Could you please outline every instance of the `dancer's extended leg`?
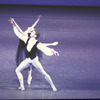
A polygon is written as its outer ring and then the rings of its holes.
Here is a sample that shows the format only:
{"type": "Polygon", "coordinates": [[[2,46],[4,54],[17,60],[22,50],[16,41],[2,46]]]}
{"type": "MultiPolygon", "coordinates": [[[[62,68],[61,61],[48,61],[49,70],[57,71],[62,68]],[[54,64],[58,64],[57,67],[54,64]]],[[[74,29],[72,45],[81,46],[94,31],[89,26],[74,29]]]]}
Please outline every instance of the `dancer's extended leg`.
{"type": "Polygon", "coordinates": [[[32,62],[32,63],[37,69],[44,77],[49,83],[51,86],[53,90],[53,91],[57,91],[56,87],[55,86],[52,81],[51,77],[46,73],[38,59],[38,57],[36,57],[32,62]]]}

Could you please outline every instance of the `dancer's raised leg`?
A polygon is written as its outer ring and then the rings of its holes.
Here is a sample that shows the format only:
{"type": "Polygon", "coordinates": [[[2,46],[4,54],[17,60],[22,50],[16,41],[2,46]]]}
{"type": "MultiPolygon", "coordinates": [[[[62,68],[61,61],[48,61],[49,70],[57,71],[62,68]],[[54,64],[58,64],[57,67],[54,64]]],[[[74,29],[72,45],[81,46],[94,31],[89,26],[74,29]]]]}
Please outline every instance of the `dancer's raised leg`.
{"type": "Polygon", "coordinates": [[[44,77],[49,83],[51,86],[53,90],[53,91],[57,91],[57,89],[54,84],[50,76],[46,73],[38,59],[38,57],[36,57],[32,62],[32,63],[37,69],[44,77]]]}

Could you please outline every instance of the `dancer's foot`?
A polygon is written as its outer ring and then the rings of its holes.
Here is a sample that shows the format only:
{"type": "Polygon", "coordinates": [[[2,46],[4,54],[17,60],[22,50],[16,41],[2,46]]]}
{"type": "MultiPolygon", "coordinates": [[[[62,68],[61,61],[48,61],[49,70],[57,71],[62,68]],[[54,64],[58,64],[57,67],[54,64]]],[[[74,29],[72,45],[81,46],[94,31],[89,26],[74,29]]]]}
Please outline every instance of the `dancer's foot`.
{"type": "Polygon", "coordinates": [[[27,82],[30,86],[32,79],[31,75],[29,78],[28,76],[27,82]]]}
{"type": "Polygon", "coordinates": [[[18,87],[19,90],[24,91],[25,89],[26,88],[19,86],[21,87],[18,87]]]}
{"type": "Polygon", "coordinates": [[[53,85],[52,87],[53,91],[57,91],[57,88],[53,85]]]}

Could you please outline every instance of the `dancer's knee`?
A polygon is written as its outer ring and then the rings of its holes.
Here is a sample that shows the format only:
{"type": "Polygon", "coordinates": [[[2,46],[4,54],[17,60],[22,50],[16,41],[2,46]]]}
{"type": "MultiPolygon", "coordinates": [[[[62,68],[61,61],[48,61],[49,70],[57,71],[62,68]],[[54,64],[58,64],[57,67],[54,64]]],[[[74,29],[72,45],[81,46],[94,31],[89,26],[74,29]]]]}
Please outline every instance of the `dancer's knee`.
{"type": "Polygon", "coordinates": [[[42,75],[46,78],[52,79],[51,78],[46,72],[42,72],[42,75]]]}
{"type": "Polygon", "coordinates": [[[20,72],[17,67],[15,70],[15,72],[16,74],[20,72]]]}

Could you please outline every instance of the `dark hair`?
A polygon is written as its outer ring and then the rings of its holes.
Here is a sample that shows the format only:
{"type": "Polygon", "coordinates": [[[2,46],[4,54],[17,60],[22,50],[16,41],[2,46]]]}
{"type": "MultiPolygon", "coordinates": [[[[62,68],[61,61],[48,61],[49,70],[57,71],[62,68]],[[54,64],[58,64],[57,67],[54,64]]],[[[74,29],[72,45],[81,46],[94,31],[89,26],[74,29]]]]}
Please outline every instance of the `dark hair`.
{"type": "Polygon", "coordinates": [[[35,31],[37,33],[35,33],[37,37],[35,38],[38,39],[40,35],[40,33],[36,28],[35,31]]]}
{"type": "Polygon", "coordinates": [[[28,37],[30,37],[31,33],[28,33],[28,37]]]}

